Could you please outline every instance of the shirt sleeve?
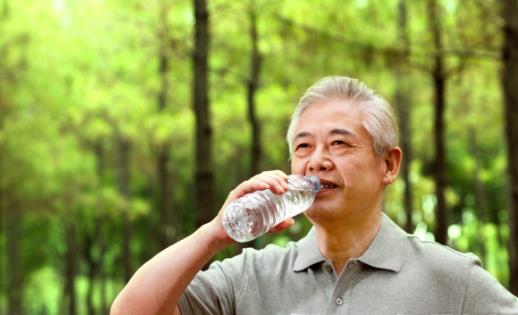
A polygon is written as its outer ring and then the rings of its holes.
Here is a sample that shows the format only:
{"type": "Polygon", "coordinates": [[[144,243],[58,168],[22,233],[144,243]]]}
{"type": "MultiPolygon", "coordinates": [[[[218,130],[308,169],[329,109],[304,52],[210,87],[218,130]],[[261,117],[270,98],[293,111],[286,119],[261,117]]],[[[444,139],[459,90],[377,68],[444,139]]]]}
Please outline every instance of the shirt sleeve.
{"type": "Polygon", "coordinates": [[[245,263],[244,255],[239,255],[230,259],[226,259],[222,262],[219,261],[212,263],[208,270],[199,272],[191,282],[184,293],[179,300],[178,305],[182,315],[197,314],[195,315],[204,314],[235,314],[235,308],[236,292],[240,292],[241,284],[246,281],[245,263]]]}
{"type": "Polygon", "coordinates": [[[462,314],[471,315],[483,315],[496,314],[505,315],[518,314],[518,299],[507,290],[490,274],[477,264],[472,266],[467,284],[466,290],[465,301],[462,314]]]}

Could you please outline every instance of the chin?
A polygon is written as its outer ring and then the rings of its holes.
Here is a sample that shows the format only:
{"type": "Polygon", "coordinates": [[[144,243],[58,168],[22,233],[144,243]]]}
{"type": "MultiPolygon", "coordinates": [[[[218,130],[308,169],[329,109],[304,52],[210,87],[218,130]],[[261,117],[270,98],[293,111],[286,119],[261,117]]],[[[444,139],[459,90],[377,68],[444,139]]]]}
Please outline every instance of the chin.
{"type": "Polygon", "coordinates": [[[306,217],[313,223],[318,223],[324,221],[326,221],[333,218],[333,211],[331,211],[325,208],[321,207],[313,207],[313,206],[306,210],[305,213],[306,217]]]}

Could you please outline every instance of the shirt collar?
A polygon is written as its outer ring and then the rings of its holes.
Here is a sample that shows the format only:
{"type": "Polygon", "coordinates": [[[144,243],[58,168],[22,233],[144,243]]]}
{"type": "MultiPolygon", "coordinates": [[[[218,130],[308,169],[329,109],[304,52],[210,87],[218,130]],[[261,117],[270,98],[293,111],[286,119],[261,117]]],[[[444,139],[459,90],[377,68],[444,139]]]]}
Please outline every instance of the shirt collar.
{"type": "MultiPolygon", "coordinates": [[[[402,246],[406,243],[402,242],[407,234],[389,218],[386,214],[382,213],[382,220],[380,228],[373,241],[363,255],[357,259],[365,264],[378,269],[383,269],[398,272],[401,268],[403,264],[402,246]]],[[[315,229],[313,227],[306,236],[296,243],[297,249],[297,255],[294,262],[293,269],[296,272],[306,269],[315,264],[320,263],[326,260],[320,252],[317,242],[315,229]]]]}
{"type": "Polygon", "coordinates": [[[300,240],[296,243],[297,249],[297,254],[294,262],[293,269],[296,272],[306,269],[315,264],[325,261],[325,259],[320,252],[317,242],[315,228],[313,227],[305,237],[300,240]]]}
{"type": "Polygon", "coordinates": [[[375,268],[390,270],[396,272],[400,270],[403,264],[403,247],[405,243],[404,240],[407,234],[398,226],[384,213],[382,213],[382,220],[380,228],[373,241],[363,255],[358,258],[363,263],[375,268]]]}

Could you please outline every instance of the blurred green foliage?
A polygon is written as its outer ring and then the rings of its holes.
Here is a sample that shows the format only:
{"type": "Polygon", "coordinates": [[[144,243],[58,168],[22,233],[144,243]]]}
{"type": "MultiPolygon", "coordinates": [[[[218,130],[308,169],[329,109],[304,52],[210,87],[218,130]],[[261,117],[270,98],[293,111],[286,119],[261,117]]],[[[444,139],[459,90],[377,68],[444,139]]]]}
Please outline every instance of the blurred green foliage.
{"type": "MultiPolygon", "coordinates": [[[[194,117],[191,107],[191,56],[194,21],[191,1],[135,0],[37,0],[15,1],[3,0],[0,5],[0,197],[2,216],[0,235],[0,314],[7,314],[8,278],[8,213],[20,213],[21,237],[17,248],[23,273],[23,297],[26,314],[66,314],[63,299],[67,225],[76,225],[79,265],[76,281],[79,314],[88,314],[85,302],[89,283],[84,251],[88,237],[93,238],[90,250],[106,277],[95,276],[93,303],[99,314],[124,285],[121,263],[122,209],[128,209],[132,228],[131,248],[135,269],[159,250],[155,235],[158,228],[156,154],[163,144],[169,145],[174,183],[172,191],[176,221],[174,235],[178,239],[192,232],[195,228],[194,188],[194,117]],[[169,55],[169,94],[166,111],[158,112],[157,96],[159,92],[158,53],[162,35],[159,31],[160,11],[166,9],[169,55]],[[117,143],[121,138],[130,144],[130,199],[121,195],[117,185],[117,143]]],[[[259,46],[262,55],[261,84],[257,96],[257,112],[262,125],[263,169],[290,170],[284,135],[291,112],[303,90],[322,76],[339,74],[357,77],[392,101],[396,91],[394,67],[401,63],[397,30],[397,0],[331,0],[309,1],[287,0],[209,0],[211,40],[210,57],[210,94],[214,137],[215,185],[217,201],[221,205],[230,190],[249,176],[251,127],[247,123],[246,100],[250,48],[248,8],[253,1],[258,10],[259,46]]],[[[479,255],[487,269],[503,283],[508,284],[507,253],[506,171],[498,56],[501,43],[497,2],[445,0],[441,2],[447,67],[451,70],[447,87],[447,130],[449,237],[452,247],[479,255]]],[[[433,158],[433,99],[429,69],[433,54],[424,1],[407,1],[410,45],[407,80],[411,83],[411,119],[413,156],[410,177],[414,192],[413,215],[417,235],[425,240],[433,238],[435,196],[431,170],[433,158]]],[[[402,197],[404,183],[398,180],[386,193],[384,205],[388,214],[403,226],[405,218],[402,197]]],[[[258,248],[273,242],[281,246],[304,235],[311,226],[305,218],[298,218],[295,226],[282,234],[264,236],[255,242],[258,248]]],[[[218,260],[235,254],[239,249],[234,245],[217,256],[218,260]]]]}

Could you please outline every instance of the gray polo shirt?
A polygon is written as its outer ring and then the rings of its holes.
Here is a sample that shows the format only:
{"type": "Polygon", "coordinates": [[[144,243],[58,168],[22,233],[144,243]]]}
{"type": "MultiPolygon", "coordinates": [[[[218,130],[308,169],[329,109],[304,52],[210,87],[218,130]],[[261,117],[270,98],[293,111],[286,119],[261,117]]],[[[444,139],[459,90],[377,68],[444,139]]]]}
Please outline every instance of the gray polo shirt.
{"type": "Polygon", "coordinates": [[[315,230],[311,230],[306,237],[297,242],[289,243],[286,248],[270,245],[261,250],[245,250],[242,254],[223,261],[213,263],[207,271],[200,272],[193,280],[178,303],[182,314],[289,314],[293,315],[338,314],[518,314],[518,300],[503,287],[488,273],[481,268],[479,260],[472,254],[463,254],[433,242],[424,242],[400,229],[396,224],[383,214],[382,224],[373,242],[361,257],[349,260],[341,274],[337,275],[330,260],[323,258],[317,246],[315,230]]]}

